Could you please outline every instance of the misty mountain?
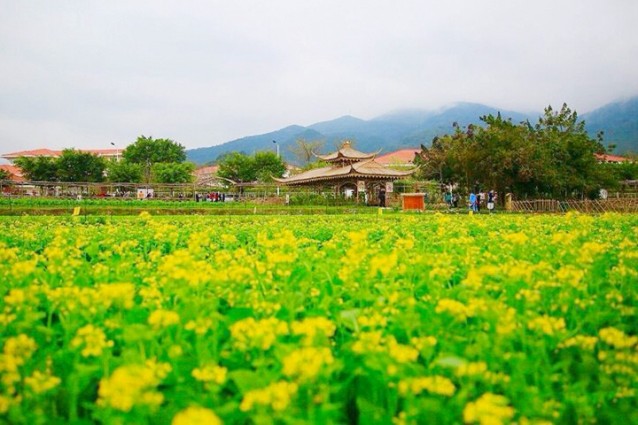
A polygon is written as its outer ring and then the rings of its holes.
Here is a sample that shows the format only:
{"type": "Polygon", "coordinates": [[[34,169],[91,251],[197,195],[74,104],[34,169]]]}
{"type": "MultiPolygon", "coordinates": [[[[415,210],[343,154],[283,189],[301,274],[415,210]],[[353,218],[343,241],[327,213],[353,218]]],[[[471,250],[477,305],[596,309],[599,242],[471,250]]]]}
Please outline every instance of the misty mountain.
{"type": "MultiPolygon", "coordinates": [[[[434,137],[451,133],[454,121],[463,127],[469,124],[480,124],[480,116],[500,113],[505,118],[509,118],[516,123],[528,120],[532,123],[536,123],[540,114],[528,114],[500,109],[476,103],[457,103],[437,110],[423,110],[415,109],[394,111],[369,120],[365,120],[350,116],[343,116],[332,120],[320,122],[306,127],[294,125],[272,132],[260,135],[245,137],[212,147],[187,150],[187,159],[198,164],[209,163],[225,152],[237,151],[251,154],[257,151],[276,150],[275,140],[279,146],[281,155],[288,161],[295,162],[295,158],[290,149],[298,139],[312,140],[322,140],[325,144],[322,153],[334,150],[343,139],[351,139],[358,150],[366,152],[381,150],[387,152],[406,147],[417,147],[421,144],[429,145],[434,137]]],[[[605,131],[604,144],[615,143],[619,146],[615,152],[638,151],[638,97],[631,100],[610,104],[582,116],[592,137],[600,130],[605,131]]]]}
{"type": "Polygon", "coordinates": [[[631,152],[638,153],[638,96],[625,100],[611,103],[586,114],[581,117],[585,121],[588,132],[594,137],[599,131],[603,131],[603,143],[605,146],[611,143],[616,145],[615,152],[620,153],[631,152]]]}

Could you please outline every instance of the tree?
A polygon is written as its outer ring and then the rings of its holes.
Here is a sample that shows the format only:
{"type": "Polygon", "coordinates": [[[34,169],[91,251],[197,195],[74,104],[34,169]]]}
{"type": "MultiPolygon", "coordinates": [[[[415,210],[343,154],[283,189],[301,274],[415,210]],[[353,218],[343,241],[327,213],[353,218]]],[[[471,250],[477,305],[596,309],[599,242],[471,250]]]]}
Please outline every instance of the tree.
{"type": "Polygon", "coordinates": [[[458,183],[467,191],[476,190],[477,185],[483,190],[494,189],[501,193],[510,191],[522,196],[549,196],[561,198],[575,196],[596,196],[603,185],[608,185],[609,179],[593,154],[605,152],[601,135],[596,139],[592,139],[585,130],[585,123],[578,120],[577,114],[564,105],[559,112],[547,107],[544,114],[534,127],[528,121],[517,124],[502,118],[500,114],[481,117],[484,126],[468,126],[465,132],[455,123],[453,134],[436,138],[429,149],[423,146],[420,161],[422,176],[458,183]]]}
{"type": "Polygon", "coordinates": [[[93,154],[72,149],[65,149],[60,157],[56,161],[58,180],[66,182],[100,182],[104,180],[104,172],[106,168],[106,163],[104,159],[93,154]]]}
{"type": "Polygon", "coordinates": [[[173,162],[180,163],[185,161],[186,157],[184,146],[169,139],[154,139],[151,137],[139,136],[136,142],[128,146],[122,153],[124,160],[130,163],[141,164],[146,183],[150,181],[153,164],[158,163],[169,163],[173,162]]]}
{"type": "Polygon", "coordinates": [[[160,183],[189,183],[193,181],[193,172],[195,169],[195,164],[188,162],[178,163],[172,162],[174,163],[158,163],[154,164],[152,169],[153,181],[160,183]]]}
{"type": "Polygon", "coordinates": [[[2,169],[0,169],[0,181],[3,180],[10,180],[12,177],[12,172],[11,174],[8,170],[2,169]]]}
{"type": "Polygon", "coordinates": [[[219,176],[238,182],[250,182],[256,180],[256,171],[254,162],[252,158],[245,154],[236,152],[232,152],[224,157],[219,163],[219,169],[217,173],[219,176]]]}
{"type": "Polygon", "coordinates": [[[242,153],[234,152],[222,158],[219,164],[219,169],[217,174],[222,177],[238,182],[269,181],[274,177],[281,177],[284,173],[286,169],[285,164],[275,153],[269,152],[258,152],[253,156],[249,156],[242,153]]]}
{"type": "Polygon", "coordinates": [[[286,170],[286,166],[282,159],[275,154],[276,153],[265,151],[267,152],[257,152],[254,156],[254,166],[257,180],[264,182],[271,182],[273,177],[282,177],[286,170]]]}
{"type": "Polygon", "coordinates": [[[132,183],[138,183],[142,182],[143,176],[143,170],[141,164],[130,163],[124,160],[120,161],[110,161],[107,165],[107,177],[110,182],[125,183],[125,182],[132,183]]]}
{"type": "Polygon", "coordinates": [[[302,138],[295,140],[295,144],[289,147],[289,149],[293,154],[298,161],[301,166],[304,166],[311,162],[313,162],[315,158],[314,153],[318,150],[324,145],[324,141],[319,140],[309,141],[302,138]]]}
{"type": "Polygon", "coordinates": [[[41,156],[37,157],[19,157],[14,162],[22,171],[23,175],[30,181],[37,181],[52,182],[58,180],[57,169],[57,161],[55,158],[41,156]]]}

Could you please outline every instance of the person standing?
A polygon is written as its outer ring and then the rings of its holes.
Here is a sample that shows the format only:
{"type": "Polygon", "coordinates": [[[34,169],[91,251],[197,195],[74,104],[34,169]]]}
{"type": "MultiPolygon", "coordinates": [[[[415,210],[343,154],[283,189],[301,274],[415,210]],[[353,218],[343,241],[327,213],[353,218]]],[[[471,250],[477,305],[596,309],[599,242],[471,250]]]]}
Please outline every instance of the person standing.
{"type": "Polygon", "coordinates": [[[450,192],[446,192],[444,197],[445,201],[448,206],[449,209],[451,209],[453,205],[452,200],[452,195],[450,192]]]}
{"type": "Polygon", "coordinates": [[[476,212],[476,202],[477,198],[475,193],[473,192],[471,192],[469,196],[469,207],[470,211],[475,212],[476,212]]]}
{"type": "Polygon", "coordinates": [[[494,209],[495,204],[494,203],[494,193],[491,189],[488,193],[487,204],[487,208],[488,208],[490,215],[494,209]]]}
{"type": "Polygon", "coordinates": [[[386,191],[383,189],[381,189],[379,193],[379,206],[381,207],[385,207],[385,203],[386,191]]]}

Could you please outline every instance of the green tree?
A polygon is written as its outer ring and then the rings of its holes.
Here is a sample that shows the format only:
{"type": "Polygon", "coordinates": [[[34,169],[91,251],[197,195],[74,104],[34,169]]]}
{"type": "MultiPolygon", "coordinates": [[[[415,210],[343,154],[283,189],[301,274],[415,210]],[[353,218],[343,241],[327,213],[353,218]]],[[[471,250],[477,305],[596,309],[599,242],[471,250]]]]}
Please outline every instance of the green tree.
{"type": "Polygon", "coordinates": [[[238,182],[251,182],[256,180],[256,171],[253,158],[243,153],[233,152],[224,157],[219,163],[219,169],[217,173],[219,176],[238,182]]]}
{"type": "Polygon", "coordinates": [[[12,176],[12,172],[11,174],[8,170],[2,169],[0,169],[0,180],[10,180],[12,176]]]}
{"type": "Polygon", "coordinates": [[[511,191],[520,196],[550,196],[559,198],[578,196],[596,196],[600,188],[609,184],[609,177],[597,161],[594,154],[605,152],[601,135],[596,139],[592,139],[585,130],[585,123],[578,120],[577,114],[564,105],[559,112],[549,107],[534,127],[528,122],[516,124],[502,118],[500,114],[481,117],[484,126],[468,126],[465,131],[455,124],[453,134],[436,138],[430,148],[422,147],[420,162],[422,176],[446,182],[451,181],[457,183],[468,192],[478,186],[483,190],[495,189],[500,193],[511,191]]]}
{"type": "Polygon", "coordinates": [[[271,182],[273,177],[282,177],[286,170],[286,166],[282,159],[272,152],[264,151],[266,152],[257,152],[254,156],[254,166],[257,180],[264,182],[271,182]]]}
{"type": "Polygon", "coordinates": [[[160,183],[189,183],[193,181],[193,172],[195,169],[195,165],[189,162],[177,163],[158,163],[154,164],[152,169],[153,181],[160,183]]]}
{"type": "Polygon", "coordinates": [[[142,136],[138,137],[136,142],[128,146],[123,152],[123,158],[130,163],[141,164],[144,176],[146,182],[150,182],[153,164],[158,163],[169,163],[173,162],[180,163],[185,161],[186,157],[184,146],[169,139],[154,139],[151,137],[142,136]]]}
{"type": "Polygon", "coordinates": [[[106,163],[104,159],[93,154],[72,149],[65,149],[60,157],[56,160],[58,180],[66,182],[100,182],[104,180],[104,172],[106,168],[106,163]]]}
{"type": "Polygon", "coordinates": [[[285,163],[274,152],[257,152],[253,157],[242,153],[234,152],[226,156],[220,161],[217,175],[237,182],[272,181],[272,177],[281,177],[286,170],[285,163]]]}
{"type": "Polygon", "coordinates": [[[545,112],[534,129],[534,141],[541,147],[545,165],[544,170],[546,174],[539,188],[542,192],[559,197],[568,197],[579,193],[585,196],[597,196],[603,180],[602,169],[595,157],[594,153],[605,153],[605,148],[602,143],[602,134],[596,139],[592,139],[585,130],[585,121],[578,121],[578,115],[564,104],[560,111],[555,112],[551,107],[546,108],[545,112]]]}
{"type": "Polygon", "coordinates": [[[34,181],[53,182],[58,180],[57,169],[57,159],[49,157],[40,156],[36,157],[19,157],[14,162],[22,171],[25,178],[30,181],[34,181]]]}
{"type": "Polygon", "coordinates": [[[138,183],[142,182],[143,176],[143,167],[139,164],[131,163],[124,160],[120,161],[110,161],[107,165],[107,177],[110,182],[125,183],[138,183]]]}

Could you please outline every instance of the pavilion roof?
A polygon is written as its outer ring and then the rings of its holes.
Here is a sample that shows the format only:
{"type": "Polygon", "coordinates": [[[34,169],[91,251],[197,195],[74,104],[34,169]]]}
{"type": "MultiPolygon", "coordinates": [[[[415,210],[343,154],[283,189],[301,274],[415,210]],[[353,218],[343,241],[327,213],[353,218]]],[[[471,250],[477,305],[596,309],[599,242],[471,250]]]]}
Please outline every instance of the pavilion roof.
{"type": "Polygon", "coordinates": [[[330,153],[325,155],[315,154],[315,156],[324,161],[329,162],[353,162],[368,159],[374,158],[379,152],[367,153],[361,152],[352,148],[350,141],[344,141],[340,149],[335,152],[330,153]]]}
{"type": "Polygon", "coordinates": [[[366,160],[342,166],[331,166],[314,169],[284,179],[274,178],[278,182],[291,185],[316,183],[353,178],[362,179],[373,179],[394,180],[409,176],[416,170],[416,168],[408,170],[397,170],[389,169],[371,159],[366,160]]]}

